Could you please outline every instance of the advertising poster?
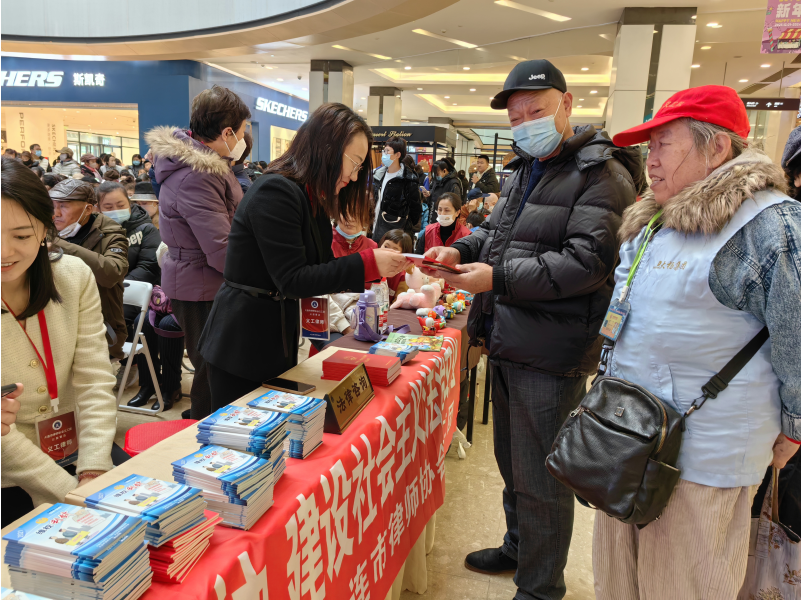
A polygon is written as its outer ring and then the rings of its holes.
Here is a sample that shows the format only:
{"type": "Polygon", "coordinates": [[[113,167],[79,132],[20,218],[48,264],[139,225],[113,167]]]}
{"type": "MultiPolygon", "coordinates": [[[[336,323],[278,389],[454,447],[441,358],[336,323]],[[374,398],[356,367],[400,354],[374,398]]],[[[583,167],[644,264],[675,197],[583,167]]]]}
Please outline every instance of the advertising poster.
{"type": "Polygon", "coordinates": [[[775,54],[782,53],[801,53],[801,0],[768,0],[762,38],[761,53],[775,54]]]}

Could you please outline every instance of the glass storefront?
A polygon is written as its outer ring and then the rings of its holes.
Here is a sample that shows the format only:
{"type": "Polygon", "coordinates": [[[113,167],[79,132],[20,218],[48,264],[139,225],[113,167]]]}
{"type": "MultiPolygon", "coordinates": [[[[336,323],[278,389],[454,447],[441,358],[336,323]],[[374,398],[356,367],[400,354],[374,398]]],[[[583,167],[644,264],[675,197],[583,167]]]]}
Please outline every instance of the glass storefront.
{"type": "Polygon", "coordinates": [[[104,153],[113,155],[121,160],[123,164],[127,165],[131,164],[131,157],[135,154],[139,154],[139,139],[120,136],[109,136],[87,132],[66,130],[67,144],[78,157],[88,153],[98,156],[104,153]]]}

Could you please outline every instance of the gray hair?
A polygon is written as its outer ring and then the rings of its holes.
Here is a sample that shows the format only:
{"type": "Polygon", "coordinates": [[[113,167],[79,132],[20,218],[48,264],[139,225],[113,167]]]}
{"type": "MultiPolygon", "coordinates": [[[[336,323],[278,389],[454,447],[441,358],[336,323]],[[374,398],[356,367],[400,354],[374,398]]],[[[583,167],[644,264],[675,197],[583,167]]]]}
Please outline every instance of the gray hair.
{"type": "Polygon", "coordinates": [[[732,159],[740,156],[747,145],[747,141],[743,137],[728,129],[719,125],[698,120],[688,117],[679,119],[687,125],[693,138],[693,144],[696,150],[706,159],[707,167],[709,167],[709,160],[714,148],[715,140],[716,135],[721,133],[727,135],[731,141],[732,159]]]}

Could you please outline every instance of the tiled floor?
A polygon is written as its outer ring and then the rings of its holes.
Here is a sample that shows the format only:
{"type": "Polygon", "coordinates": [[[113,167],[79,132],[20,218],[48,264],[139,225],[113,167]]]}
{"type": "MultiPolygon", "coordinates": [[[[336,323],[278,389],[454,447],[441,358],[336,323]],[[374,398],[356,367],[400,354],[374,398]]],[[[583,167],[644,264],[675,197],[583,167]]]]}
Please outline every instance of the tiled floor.
{"type": "MultiPolygon", "coordinates": [[[[423,596],[406,591],[400,596],[404,600],[426,599],[431,600],[512,600],[516,591],[511,575],[489,576],[467,570],[464,566],[464,557],[469,552],[483,548],[500,545],[505,531],[505,521],[501,503],[502,481],[494,459],[491,412],[489,425],[481,424],[483,408],[484,376],[482,371],[478,379],[473,448],[468,449],[466,460],[460,460],[454,452],[449,453],[446,462],[446,498],[444,506],[438,511],[434,549],[427,557],[428,571],[428,589],[423,596]]],[[[577,504],[573,537],[566,570],[567,598],[574,600],[594,600],[591,558],[591,547],[594,512],[577,504]]],[[[153,418],[119,411],[116,442],[123,447],[125,433],[130,427],[143,422],[152,422],[153,418]]],[[[193,376],[185,371],[182,378],[182,387],[185,398],[171,410],[162,414],[160,419],[181,419],[180,413],[189,407],[189,393],[193,376]]],[[[139,390],[137,385],[124,390],[123,400],[127,401],[139,390]]],[[[307,349],[301,348],[300,359],[306,359],[307,349]]]]}

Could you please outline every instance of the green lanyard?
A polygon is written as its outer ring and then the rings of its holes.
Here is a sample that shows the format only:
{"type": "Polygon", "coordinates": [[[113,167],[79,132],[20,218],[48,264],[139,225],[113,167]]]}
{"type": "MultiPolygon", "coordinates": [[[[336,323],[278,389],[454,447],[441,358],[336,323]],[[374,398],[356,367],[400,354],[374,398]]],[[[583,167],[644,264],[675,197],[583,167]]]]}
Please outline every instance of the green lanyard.
{"type": "Polygon", "coordinates": [[[656,222],[662,214],[664,210],[660,209],[650,220],[646,229],[643,241],[640,245],[629,273],[626,284],[621,291],[620,302],[623,302],[627,296],[631,285],[633,281],[642,258],[648,245],[656,231],[654,227],[656,222]]]}

